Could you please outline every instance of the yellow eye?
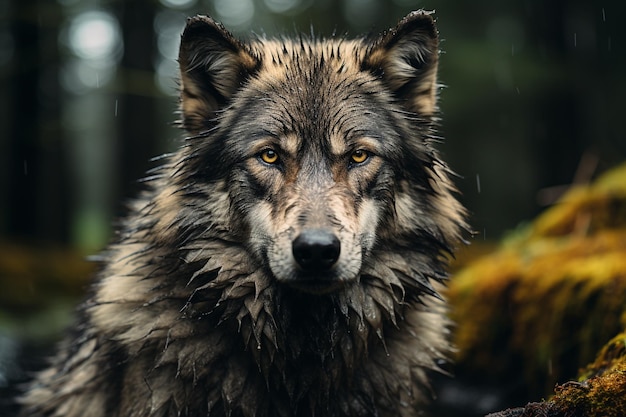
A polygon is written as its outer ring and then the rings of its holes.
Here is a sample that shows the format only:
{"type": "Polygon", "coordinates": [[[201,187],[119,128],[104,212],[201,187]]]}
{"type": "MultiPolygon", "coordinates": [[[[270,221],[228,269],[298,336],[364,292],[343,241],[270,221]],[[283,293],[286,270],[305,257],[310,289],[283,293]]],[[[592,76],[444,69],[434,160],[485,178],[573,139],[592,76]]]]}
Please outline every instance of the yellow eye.
{"type": "Polygon", "coordinates": [[[359,150],[354,151],[351,156],[351,162],[355,163],[356,164],[360,164],[366,161],[369,157],[370,156],[368,152],[364,150],[359,150]]]}
{"type": "Polygon", "coordinates": [[[266,163],[269,164],[273,164],[277,163],[279,158],[277,153],[274,150],[270,149],[265,149],[260,155],[261,160],[266,163]]]}

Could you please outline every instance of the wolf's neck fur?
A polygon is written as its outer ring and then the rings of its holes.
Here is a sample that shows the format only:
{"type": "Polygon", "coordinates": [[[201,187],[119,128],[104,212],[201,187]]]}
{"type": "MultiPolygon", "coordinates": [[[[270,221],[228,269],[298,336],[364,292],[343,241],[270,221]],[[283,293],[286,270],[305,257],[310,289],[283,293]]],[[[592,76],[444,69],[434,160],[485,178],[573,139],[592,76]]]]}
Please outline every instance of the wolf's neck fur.
{"type": "MultiPolygon", "coordinates": [[[[142,416],[163,415],[165,409],[184,413],[184,408],[176,402],[183,398],[192,403],[203,397],[206,402],[200,409],[212,409],[211,416],[290,416],[375,415],[413,415],[413,404],[422,403],[426,383],[424,370],[437,368],[432,358],[446,356],[447,343],[442,336],[438,303],[432,300],[421,308],[403,309],[402,294],[370,284],[366,275],[360,284],[333,295],[321,296],[304,295],[277,285],[262,268],[255,269],[243,247],[216,240],[197,241],[180,257],[159,253],[158,242],[138,243],[131,254],[127,244],[112,253],[113,261],[96,297],[97,303],[85,309],[100,336],[96,342],[101,360],[117,370],[124,385],[135,382],[140,374],[146,404],[134,404],[143,409],[142,416]],[[116,294],[109,291],[111,281],[116,281],[116,294]],[[119,364],[110,364],[111,357],[115,357],[119,364]]],[[[401,269],[406,262],[398,255],[395,266],[401,269]]],[[[89,383],[97,383],[99,375],[93,374],[89,383]]]]}
{"type": "Polygon", "coordinates": [[[427,395],[427,369],[437,369],[435,360],[449,355],[442,304],[434,296],[427,278],[443,278],[445,262],[439,254],[442,248],[413,231],[397,235],[394,242],[384,242],[368,256],[358,283],[333,294],[321,296],[301,294],[277,284],[263,265],[224,229],[223,194],[217,193],[203,203],[211,216],[198,219],[193,207],[184,206],[170,188],[157,182],[138,204],[117,245],[113,245],[90,300],[80,310],[82,325],[61,350],[52,368],[40,375],[41,388],[31,389],[29,401],[39,406],[37,416],[82,417],[88,408],[92,417],[122,416],[153,417],[204,415],[213,417],[414,416],[427,395]]]}

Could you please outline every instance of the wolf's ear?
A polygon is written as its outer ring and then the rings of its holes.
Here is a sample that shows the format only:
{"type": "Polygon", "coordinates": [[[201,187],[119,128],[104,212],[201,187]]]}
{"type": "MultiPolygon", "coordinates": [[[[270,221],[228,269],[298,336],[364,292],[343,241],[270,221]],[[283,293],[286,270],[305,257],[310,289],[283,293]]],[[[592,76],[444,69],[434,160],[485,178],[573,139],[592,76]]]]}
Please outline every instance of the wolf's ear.
{"type": "Polygon", "coordinates": [[[402,19],[397,26],[383,33],[368,52],[362,67],[380,76],[396,97],[404,103],[408,110],[424,116],[430,116],[435,112],[437,103],[437,71],[439,48],[437,29],[431,13],[420,10],[411,13],[402,19]]]}
{"type": "Polygon", "coordinates": [[[198,132],[210,127],[215,116],[215,112],[224,106],[245,80],[258,67],[258,60],[252,56],[251,52],[219,23],[206,16],[197,16],[189,19],[182,35],[179,53],[179,62],[181,78],[181,105],[183,126],[190,132],[198,132]]]}

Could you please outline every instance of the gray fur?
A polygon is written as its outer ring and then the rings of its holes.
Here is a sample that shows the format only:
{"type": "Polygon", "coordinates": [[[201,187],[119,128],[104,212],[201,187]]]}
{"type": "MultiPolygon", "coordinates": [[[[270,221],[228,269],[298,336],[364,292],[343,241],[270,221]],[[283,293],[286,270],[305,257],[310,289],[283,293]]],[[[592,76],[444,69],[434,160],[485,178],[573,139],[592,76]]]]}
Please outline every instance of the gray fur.
{"type": "Polygon", "coordinates": [[[23,416],[39,417],[292,416],[417,416],[429,396],[427,374],[450,352],[444,306],[434,287],[445,280],[446,259],[464,229],[463,210],[454,198],[448,170],[433,147],[436,104],[437,33],[431,15],[420,11],[408,15],[394,28],[373,39],[295,39],[238,41],[209,17],[191,18],[183,35],[180,54],[182,126],[190,133],[183,146],[163,165],[133,206],[86,302],[79,309],[77,323],[47,370],[40,373],[25,395],[23,416]],[[312,228],[328,231],[341,240],[341,252],[335,265],[323,275],[306,276],[293,260],[291,245],[296,235],[312,228]],[[259,156],[267,148],[280,153],[279,163],[264,163],[259,156]],[[350,162],[350,156],[360,148],[368,151],[365,163],[350,162]]]}

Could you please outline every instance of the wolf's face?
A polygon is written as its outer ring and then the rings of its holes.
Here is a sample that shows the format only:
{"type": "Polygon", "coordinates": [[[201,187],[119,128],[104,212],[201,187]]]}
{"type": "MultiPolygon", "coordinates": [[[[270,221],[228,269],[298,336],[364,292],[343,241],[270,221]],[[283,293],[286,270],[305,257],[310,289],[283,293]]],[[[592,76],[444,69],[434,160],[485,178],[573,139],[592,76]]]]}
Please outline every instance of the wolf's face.
{"type": "MultiPolygon", "coordinates": [[[[448,199],[446,182],[439,190],[430,176],[445,175],[428,144],[436,97],[437,35],[431,18],[427,14],[416,13],[404,19],[398,27],[377,39],[343,40],[256,40],[247,45],[239,42],[210,18],[195,18],[190,21],[182,39],[180,59],[181,64],[183,125],[198,138],[190,142],[190,163],[196,164],[194,183],[223,181],[229,203],[228,214],[223,213],[230,230],[238,233],[257,262],[268,267],[275,281],[311,293],[328,293],[358,282],[366,269],[375,267],[371,251],[395,245],[418,225],[422,232],[441,235],[446,233],[431,215],[432,205],[427,199],[448,199]]],[[[433,217],[443,216],[438,207],[433,217]]],[[[457,228],[444,223],[443,228],[457,228]]]]}
{"type": "Polygon", "coordinates": [[[233,140],[231,146],[239,148],[245,158],[235,165],[232,181],[233,197],[249,230],[251,251],[262,261],[266,261],[276,281],[310,292],[329,292],[358,280],[363,261],[374,246],[379,222],[392,206],[394,175],[391,162],[398,133],[391,130],[385,133],[385,114],[379,111],[386,98],[374,90],[375,80],[356,71],[340,73],[338,59],[321,67],[318,56],[299,56],[300,64],[311,68],[307,70],[292,69],[294,64],[274,69],[266,79],[258,80],[245,92],[251,96],[248,110],[254,117],[243,122],[243,139],[233,140]]]}

